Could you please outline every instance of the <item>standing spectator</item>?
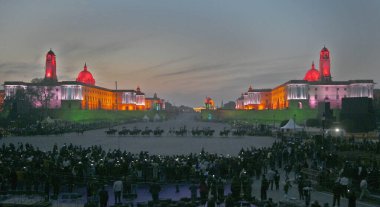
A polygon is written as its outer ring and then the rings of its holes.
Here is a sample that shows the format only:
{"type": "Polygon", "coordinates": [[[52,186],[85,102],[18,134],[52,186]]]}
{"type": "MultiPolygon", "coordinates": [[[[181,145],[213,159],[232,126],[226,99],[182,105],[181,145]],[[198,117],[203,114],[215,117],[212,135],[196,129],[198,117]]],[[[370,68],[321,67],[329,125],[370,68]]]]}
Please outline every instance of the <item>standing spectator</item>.
{"type": "Polygon", "coordinates": [[[311,192],[312,188],[308,186],[307,186],[303,188],[305,201],[305,206],[308,207],[310,203],[311,199],[311,192]]]}
{"type": "Polygon", "coordinates": [[[233,176],[231,183],[231,189],[232,197],[235,201],[236,200],[239,198],[241,189],[241,184],[239,178],[237,176],[233,176]]]}
{"type": "Polygon", "coordinates": [[[288,199],[288,193],[290,189],[292,186],[290,181],[289,180],[288,178],[285,183],[284,188],[285,196],[284,194],[285,199],[288,199]]]}
{"type": "Polygon", "coordinates": [[[273,190],[274,178],[276,173],[275,172],[273,169],[270,169],[267,174],[269,183],[270,185],[270,189],[273,190]]]}
{"type": "Polygon", "coordinates": [[[108,198],[108,192],[106,191],[104,185],[99,193],[99,197],[100,207],[107,207],[108,200],[109,196],[108,198]]]}
{"type": "Polygon", "coordinates": [[[224,184],[223,180],[219,178],[217,184],[217,200],[220,201],[224,200],[224,184]]]}
{"type": "Polygon", "coordinates": [[[115,200],[115,205],[121,203],[121,197],[123,188],[123,184],[120,178],[119,180],[115,181],[113,185],[114,196],[115,200]]]}
{"type": "Polygon", "coordinates": [[[191,193],[191,198],[192,202],[195,202],[197,198],[197,195],[198,187],[195,183],[194,181],[193,181],[189,188],[189,189],[191,193]]]}
{"type": "Polygon", "coordinates": [[[200,193],[201,202],[202,204],[206,203],[209,189],[208,188],[208,187],[205,181],[203,179],[200,183],[199,189],[200,193]]]}
{"type": "Polygon", "coordinates": [[[349,189],[347,195],[348,199],[348,207],[356,207],[356,195],[354,189],[350,189],[350,191],[349,189]]]}
{"type": "Polygon", "coordinates": [[[340,201],[341,191],[340,184],[338,182],[334,182],[336,183],[334,184],[332,189],[333,193],[333,207],[337,206],[336,205],[336,203],[338,207],[340,206],[340,201]]]}
{"type": "Polygon", "coordinates": [[[365,178],[361,180],[360,185],[361,193],[359,199],[360,200],[362,200],[363,196],[369,197],[367,196],[369,196],[368,185],[368,184],[365,178]]]}
{"type": "Polygon", "coordinates": [[[265,175],[262,176],[261,185],[261,200],[263,201],[267,199],[267,192],[269,185],[269,183],[265,176],[265,175]]]}
{"type": "Polygon", "coordinates": [[[275,171],[276,173],[274,177],[275,184],[276,188],[276,190],[279,190],[279,186],[280,176],[279,172],[277,170],[275,171]]]}
{"type": "Polygon", "coordinates": [[[150,187],[149,192],[151,193],[152,199],[155,203],[156,202],[159,200],[159,193],[161,190],[161,186],[157,183],[155,182],[151,184],[150,187]]]}
{"type": "Polygon", "coordinates": [[[347,197],[347,193],[348,189],[349,179],[346,177],[341,177],[339,180],[341,186],[342,192],[341,190],[342,194],[341,193],[342,197],[347,197]]]}
{"type": "Polygon", "coordinates": [[[304,200],[303,187],[304,189],[304,180],[302,176],[300,176],[298,180],[298,186],[299,198],[300,200],[304,200]]]}

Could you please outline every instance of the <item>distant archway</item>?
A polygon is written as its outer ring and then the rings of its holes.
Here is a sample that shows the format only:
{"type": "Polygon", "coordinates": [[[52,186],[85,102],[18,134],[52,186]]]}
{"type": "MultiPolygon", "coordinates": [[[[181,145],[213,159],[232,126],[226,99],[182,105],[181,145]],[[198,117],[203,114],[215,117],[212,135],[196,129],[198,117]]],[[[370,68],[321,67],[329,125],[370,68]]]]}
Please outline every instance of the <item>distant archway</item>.
{"type": "Polygon", "coordinates": [[[301,109],[303,108],[303,106],[302,102],[298,102],[298,108],[301,109]]]}

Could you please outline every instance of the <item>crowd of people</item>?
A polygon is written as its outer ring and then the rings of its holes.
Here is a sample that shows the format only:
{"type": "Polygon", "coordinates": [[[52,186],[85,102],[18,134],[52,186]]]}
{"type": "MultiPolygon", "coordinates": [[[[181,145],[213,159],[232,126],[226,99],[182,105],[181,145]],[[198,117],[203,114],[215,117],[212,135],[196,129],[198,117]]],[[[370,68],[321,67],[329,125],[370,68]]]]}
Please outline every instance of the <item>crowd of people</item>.
{"type": "MultiPolygon", "coordinates": [[[[358,198],[363,199],[368,196],[368,192],[379,190],[380,182],[380,172],[377,159],[363,159],[363,157],[348,158],[340,154],[346,151],[353,151],[367,153],[373,153],[373,157],[380,156],[380,143],[364,142],[359,143],[339,140],[327,139],[321,142],[313,140],[298,142],[278,141],[268,148],[249,148],[241,150],[237,156],[222,155],[209,153],[202,150],[199,154],[177,155],[151,155],[147,152],[132,154],[124,150],[117,149],[106,151],[99,146],[94,146],[86,148],[69,144],[61,147],[55,145],[51,151],[43,151],[30,144],[3,144],[0,149],[0,190],[3,194],[21,190],[43,194],[47,199],[56,199],[60,192],[65,191],[73,192],[79,187],[86,186],[89,201],[96,197],[105,198],[104,185],[120,181],[117,185],[116,189],[122,188],[125,195],[133,193],[133,186],[139,183],[151,183],[152,200],[159,200],[160,185],[183,182],[190,183],[191,200],[198,200],[202,204],[214,205],[218,202],[224,202],[226,206],[232,206],[238,201],[257,202],[266,201],[268,206],[273,201],[268,195],[268,190],[283,190],[286,200],[290,188],[297,186],[300,200],[304,201],[307,206],[312,203],[310,195],[313,183],[332,192],[334,197],[330,204],[339,205],[341,197],[347,197],[352,203],[358,198]],[[261,183],[260,194],[255,194],[252,189],[252,183],[259,179],[261,183]],[[228,181],[231,185],[231,194],[225,195],[224,188],[228,181]],[[279,183],[284,183],[283,189],[279,189],[279,183]]],[[[114,201],[122,202],[118,194],[114,201]]]]}

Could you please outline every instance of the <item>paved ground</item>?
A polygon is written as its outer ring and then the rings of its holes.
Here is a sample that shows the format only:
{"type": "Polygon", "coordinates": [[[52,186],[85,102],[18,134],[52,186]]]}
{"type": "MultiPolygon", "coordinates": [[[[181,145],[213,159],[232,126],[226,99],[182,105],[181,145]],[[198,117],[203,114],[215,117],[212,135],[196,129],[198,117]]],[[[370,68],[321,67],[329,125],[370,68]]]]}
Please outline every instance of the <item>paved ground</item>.
{"type": "Polygon", "coordinates": [[[88,147],[94,145],[100,145],[105,149],[125,149],[133,153],[137,153],[141,151],[148,151],[152,154],[180,154],[199,153],[203,147],[208,152],[228,155],[226,154],[235,155],[239,152],[241,148],[245,148],[253,146],[258,147],[267,147],[271,146],[275,139],[270,137],[220,137],[218,132],[225,127],[229,128],[231,126],[221,123],[200,122],[196,120],[198,114],[192,113],[185,113],[174,119],[162,122],[136,123],[115,127],[118,129],[125,127],[130,129],[136,126],[138,128],[143,129],[147,126],[151,129],[159,127],[165,130],[165,134],[161,137],[147,136],[128,136],[124,137],[116,135],[114,136],[107,136],[104,129],[93,130],[85,132],[84,135],[78,135],[75,133],[70,133],[59,136],[54,135],[46,136],[20,137],[8,137],[0,140],[0,144],[5,143],[31,143],[35,146],[43,150],[51,150],[54,144],[60,146],[71,143],[75,145],[80,145],[84,147],[88,147]],[[184,126],[189,130],[196,127],[202,128],[209,127],[216,131],[213,137],[194,137],[190,135],[182,137],[170,135],[167,134],[170,128],[178,129],[184,126]]]}

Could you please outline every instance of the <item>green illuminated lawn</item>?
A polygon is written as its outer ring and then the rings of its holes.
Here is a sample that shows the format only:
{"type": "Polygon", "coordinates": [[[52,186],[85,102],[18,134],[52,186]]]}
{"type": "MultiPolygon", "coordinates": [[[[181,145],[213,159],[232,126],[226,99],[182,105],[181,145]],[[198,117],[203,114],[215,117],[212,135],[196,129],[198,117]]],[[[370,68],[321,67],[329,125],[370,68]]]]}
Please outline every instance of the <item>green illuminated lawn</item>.
{"type": "Polygon", "coordinates": [[[127,121],[140,120],[146,115],[152,119],[155,114],[159,113],[161,117],[166,117],[166,114],[164,112],[150,111],[117,111],[95,110],[84,110],[74,109],[68,110],[63,109],[61,110],[56,110],[52,111],[52,118],[57,119],[76,122],[83,122],[106,121],[127,121]]]}

